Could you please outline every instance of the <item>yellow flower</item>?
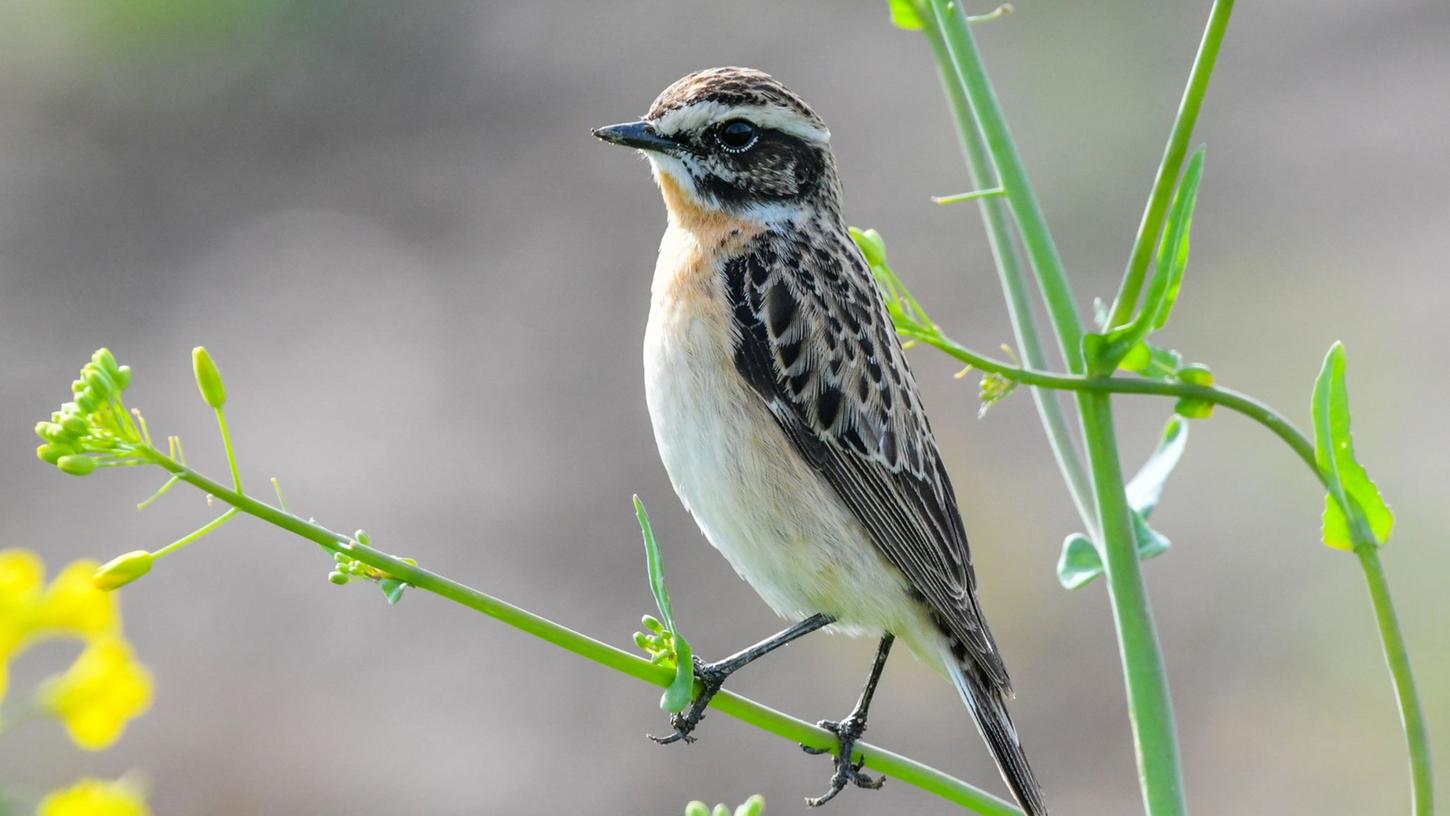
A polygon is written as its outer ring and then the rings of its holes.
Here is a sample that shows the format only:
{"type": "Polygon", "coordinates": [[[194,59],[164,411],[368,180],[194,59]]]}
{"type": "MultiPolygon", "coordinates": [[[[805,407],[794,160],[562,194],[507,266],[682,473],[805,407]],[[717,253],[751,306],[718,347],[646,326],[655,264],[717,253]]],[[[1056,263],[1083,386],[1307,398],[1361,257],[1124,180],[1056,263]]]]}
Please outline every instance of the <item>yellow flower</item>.
{"type": "Polygon", "coordinates": [[[0,550],[0,700],[4,699],[7,683],[7,669],[10,659],[26,648],[37,638],[47,636],[68,636],[84,638],[113,637],[120,632],[120,616],[117,598],[93,587],[90,580],[96,569],[94,561],[78,561],[71,564],[45,588],[44,583],[44,565],[36,554],[26,550],[0,550]]]}
{"type": "Polygon", "coordinates": [[[129,720],[138,716],[149,707],[152,695],[152,678],[147,669],[136,660],[130,646],[123,640],[118,637],[92,641],[67,671],[44,681],[38,692],[38,702],[42,709],[62,719],[73,742],[84,750],[101,750],[116,742],[129,720]]]}
{"type": "Polygon", "coordinates": [[[34,626],[35,610],[41,595],[43,576],[43,564],[36,554],[23,550],[2,550],[0,554],[0,701],[5,697],[8,660],[23,648],[34,626]]]}
{"type": "Polygon", "coordinates": [[[83,778],[70,788],[50,793],[39,805],[36,816],[151,816],[138,784],[125,778],[112,782],[90,778],[83,778]]]}
{"type": "Polygon", "coordinates": [[[95,561],[81,560],[70,564],[51,582],[40,601],[38,609],[38,625],[45,629],[83,637],[118,634],[120,627],[119,609],[116,596],[96,588],[91,580],[99,566],[95,561]]]}

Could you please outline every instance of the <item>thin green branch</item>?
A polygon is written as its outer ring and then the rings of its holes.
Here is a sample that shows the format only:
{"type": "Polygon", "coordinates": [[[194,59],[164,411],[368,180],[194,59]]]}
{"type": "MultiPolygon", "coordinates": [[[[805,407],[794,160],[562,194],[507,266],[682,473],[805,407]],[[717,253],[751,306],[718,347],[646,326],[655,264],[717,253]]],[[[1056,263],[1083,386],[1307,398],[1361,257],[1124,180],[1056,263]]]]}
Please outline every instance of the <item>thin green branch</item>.
{"type": "Polygon", "coordinates": [[[992,197],[1005,196],[1005,191],[1000,187],[986,189],[943,196],[931,196],[931,202],[940,205],[948,205],[967,202],[992,197]]]}
{"type": "Polygon", "coordinates": [[[1188,148],[1234,5],[1234,0],[1215,0],[1157,173],[1118,293],[1115,299],[1106,329],[1127,323],[1136,304],[1157,243],[1188,148]]]}
{"type": "MultiPolygon", "coordinates": [[[[1016,249],[1012,239],[1005,206],[998,197],[979,200],[979,209],[986,228],[989,246],[995,260],[1016,343],[1029,368],[1044,369],[1048,366],[1016,249]]],[[[1091,500],[1091,484],[1063,407],[1055,395],[1033,388],[1031,392],[1050,445],[1073,502],[1086,528],[1095,532],[1098,528],[1095,509],[1091,500]]],[[[926,17],[924,31],[936,60],[940,78],[955,120],[962,150],[973,182],[979,186],[996,184],[996,176],[948,50],[933,17],[926,17]]]]}
{"type": "Polygon", "coordinates": [[[238,493],[243,492],[242,482],[230,432],[225,417],[222,407],[216,407],[215,412],[221,437],[223,441],[225,453],[233,480],[234,487],[238,493]]]}
{"type": "MultiPolygon", "coordinates": [[[[458,582],[375,549],[356,545],[349,537],[265,503],[208,478],[146,445],[139,449],[143,458],[234,508],[230,513],[241,511],[324,547],[380,570],[408,584],[487,615],[545,641],[627,675],[663,688],[674,678],[674,670],[592,638],[458,582]]],[[[1009,803],[963,781],[895,752],[860,742],[854,755],[874,770],[987,816],[1021,816],[1021,811],[1009,803]]],[[[836,737],[828,731],[729,691],[722,691],[712,700],[711,707],[760,729],[810,747],[830,751],[837,750],[836,737]]]]}
{"type": "Polygon", "coordinates": [[[232,507],[216,518],[189,534],[165,546],[153,553],[153,557],[160,558],[184,547],[200,539],[219,528],[236,516],[239,511],[236,507],[232,507]]]}
{"type": "Polygon", "coordinates": [[[1372,543],[1368,546],[1358,546],[1355,551],[1362,566],[1377,621],[1387,665],[1391,674],[1409,753],[1412,790],[1412,813],[1416,816],[1432,816],[1434,812],[1433,770],[1427,724],[1417,688],[1413,678],[1407,646],[1394,609],[1387,578],[1380,560],[1378,548],[1372,543]]]}

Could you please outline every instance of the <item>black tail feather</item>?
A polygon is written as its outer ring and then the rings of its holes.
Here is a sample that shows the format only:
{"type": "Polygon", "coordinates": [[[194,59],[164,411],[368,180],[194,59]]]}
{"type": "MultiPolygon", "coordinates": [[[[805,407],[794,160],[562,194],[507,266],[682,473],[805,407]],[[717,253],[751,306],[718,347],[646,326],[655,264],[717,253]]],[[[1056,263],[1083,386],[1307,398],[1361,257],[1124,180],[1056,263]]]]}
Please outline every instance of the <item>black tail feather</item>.
{"type": "Polygon", "coordinates": [[[1003,777],[1017,802],[1028,816],[1047,816],[1048,812],[1041,789],[1032,770],[1006,707],[1001,690],[972,665],[960,665],[953,660],[948,663],[948,669],[982,736],[989,748],[1003,777]]]}

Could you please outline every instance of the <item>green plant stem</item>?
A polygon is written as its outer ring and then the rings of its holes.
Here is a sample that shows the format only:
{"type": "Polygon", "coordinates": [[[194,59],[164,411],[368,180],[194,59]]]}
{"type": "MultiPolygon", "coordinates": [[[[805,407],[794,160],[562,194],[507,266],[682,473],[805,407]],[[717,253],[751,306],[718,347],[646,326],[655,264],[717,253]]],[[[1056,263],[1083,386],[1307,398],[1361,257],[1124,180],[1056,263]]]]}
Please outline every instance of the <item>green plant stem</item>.
{"type": "Polygon", "coordinates": [[[1197,399],[1223,406],[1258,422],[1285,442],[1311,469],[1317,478],[1323,480],[1315,456],[1313,444],[1294,424],[1271,407],[1245,394],[1224,387],[1122,377],[1090,377],[1049,372],[1020,367],[981,354],[960,345],[937,332],[918,327],[899,326],[898,330],[904,337],[933,346],[952,357],[981,371],[998,374],[1010,380],[1027,385],[1066,391],[1135,394],[1197,399]]]}
{"type": "Polygon", "coordinates": [[[236,507],[231,507],[220,516],[189,534],[165,546],[153,553],[153,557],[160,558],[178,550],[200,539],[217,529],[236,516],[239,511],[236,507]]]}
{"type": "MultiPolygon", "coordinates": [[[[998,196],[979,200],[979,209],[986,228],[989,246],[996,263],[1016,342],[1029,368],[1046,369],[1047,363],[1016,250],[1012,240],[1005,207],[998,196]]],[[[1096,511],[1091,500],[1091,485],[1062,405],[1054,394],[1034,388],[1032,395],[1051,448],[1075,506],[1086,528],[1092,533],[1098,529],[1096,511]]],[[[960,143],[973,183],[980,187],[996,183],[996,178],[968,101],[956,74],[950,53],[933,18],[926,18],[924,32],[933,51],[942,84],[955,120],[960,143]]]]}
{"type": "Polygon", "coordinates": [[[1149,815],[1187,813],[1173,707],[1145,582],[1142,577],[1130,512],[1125,500],[1109,395],[1102,392],[1085,392],[1083,411],[1085,430],[1102,528],[1102,555],[1118,639],[1145,808],[1149,815]]]}
{"type": "Polygon", "coordinates": [[[229,428],[222,408],[218,407],[215,411],[221,437],[222,437],[225,453],[233,480],[235,490],[239,493],[243,492],[242,482],[229,428]]]}
{"type": "MultiPolygon", "coordinates": [[[[179,463],[147,445],[139,449],[144,459],[234,508],[381,571],[408,584],[487,615],[531,635],[607,667],[662,688],[674,679],[674,670],[592,638],[468,586],[373,548],[356,545],[349,537],[233,490],[179,463]]],[[[859,742],[855,756],[864,760],[866,766],[986,816],[1021,816],[1021,811],[1009,803],[952,776],[889,750],[859,742]]],[[[732,692],[722,690],[712,701],[710,707],[777,736],[814,748],[834,751],[837,747],[836,737],[828,731],[732,692]]]]}
{"type": "Polygon", "coordinates": [[[1407,647],[1393,604],[1387,578],[1380,560],[1378,548],[1372,541],[1366,546],[1356,546],[1355,551],[1363,570],[1373,606],[1386,660],[1393,682],[1409,753],[1414,816],[1432,816],[1434,809],[1433,771],[1428,730],[1418,691],[1414,681],[1407,647]]]}
{"type": "Polygon", "coordinates": [[[1179,176],[1234,5],[1234,0],[1215,0],[1155,179],[1106,328],[1118,326],[1127,323],[1138,300],[1179,176]]]}
{"type": "MultiPolygon", "coordinates": [[[[1104,557],[1110,601],[1119,642],[1144,801],[1149,816],[1178,816],[1187,812],[1168,680],[1142,576],[1121,474],[1109,395],[1080,391],[1078,399],[1099,524],[1099,548],[1104,557]]],[[[1062,354],[1071,373],[1080,375],[1086,370],[1081,345],[1083,326],[1059,255],[975,43],[968,20],[959,2],[929,0],[936,22],[1020,230],[1022,241],[1036,276],[1062,354]]]]}
{"type": "Polygon", "coordinates": [[[1005,192],[1001,187],[976,190],[969,192],[931,197],[932,202],[939,205],[948,205],[978,200],[985,198],[1005,196],[1005,192]]]}

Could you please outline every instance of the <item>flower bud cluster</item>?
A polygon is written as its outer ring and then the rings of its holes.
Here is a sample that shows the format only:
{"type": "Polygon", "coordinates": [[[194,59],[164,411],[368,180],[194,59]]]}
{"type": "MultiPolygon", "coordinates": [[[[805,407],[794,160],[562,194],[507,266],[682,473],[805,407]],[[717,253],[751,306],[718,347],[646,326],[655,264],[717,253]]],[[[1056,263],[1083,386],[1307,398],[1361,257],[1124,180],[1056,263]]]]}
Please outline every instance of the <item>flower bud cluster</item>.
{"type": "Polygon", "coordinates": [[[640,649],[650,656],[651,662],[657,664],[674,665],[678,662],[675,634],[664,627],[662,622],[650,615],[646,615],[640,620],[645,631],[634,633],[634,641],[640,649]]]}
{"type": "MultiPolygon", "coordinates": [[[[387,597],[390,604],[395,604],[400,600],[407,583],[383,570],[369,565],[355,559],[345,553],[334,553],[335,566],[328,576],[328,580],[335,585],[345,585],[355,577],[376,582],[387,597]]],[[[352,546],[359,547],[371,547],[370,538],[365,531],[358,530],[353,537],[352,546]]],[[[409,558],[399,558],[411,566],[417,566],[416,560],[409,558]]]]}
{"type": "Polygon", "coordinates": [[[119,366],[109,349],[102,348],[95,353],[72,384],[73,401],[65,403],[46,421],[38,422],[35,429],[42,442],[37,451],[38,458],[71,475],[83,476],[92,472],[98,467],[115,465],[130,455],[144,439],[121,401],[121,395],[130,384],[132,373],[128,366],[119,366]]]}

